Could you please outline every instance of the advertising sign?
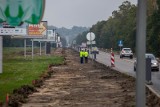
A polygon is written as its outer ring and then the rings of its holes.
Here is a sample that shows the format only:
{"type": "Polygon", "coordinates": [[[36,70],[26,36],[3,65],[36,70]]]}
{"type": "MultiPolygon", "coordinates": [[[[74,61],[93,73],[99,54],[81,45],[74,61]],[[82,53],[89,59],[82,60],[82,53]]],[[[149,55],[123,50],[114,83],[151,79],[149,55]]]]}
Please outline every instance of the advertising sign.
{"type": "Polygon", "coordinates": [[[45,37],[47,34],[47,21],[43,21],[38,24],[29,24],[28,27],[28,36],[31,37],[45,37]]]}
{"type": "Polygon", "coordinates": [[[0,28],[0,35],[26,35],[26,29],[24,28],[0,28]]]}
{"type": "Polygon", "coordinates": [[[5,21],[9,24],[14,26],[18,26],[23,22],[31,23],[34,24],[38,24],[41,20],[43,15],[45,3],[45,0],[0,0],[0,23],[5,21]]]}
{"type": "Polygon", "coordinates": [[[27,31],[26,28],[27,24],[25,24],[25,23],[19,26],[14,26],[16,27],[11,26],[5,22],[4,22],[0,24],[0,35],[22,35],[20,36],[25,35],[27,35],[27,31]]]}

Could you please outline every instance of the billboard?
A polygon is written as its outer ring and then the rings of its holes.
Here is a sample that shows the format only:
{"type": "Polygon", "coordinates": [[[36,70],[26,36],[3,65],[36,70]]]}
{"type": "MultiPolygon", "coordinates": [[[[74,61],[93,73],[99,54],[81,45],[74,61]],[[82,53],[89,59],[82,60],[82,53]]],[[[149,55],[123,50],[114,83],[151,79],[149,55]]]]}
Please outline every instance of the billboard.
{"type": "Polygon", "coordinates": [[[37,24],[41,21],[43,14],[45,6],[45,0],[0,0],[0,23],[5,21],[9,24],[14,26],[18,26],[23,22],[35,24],[37,24]]]}
{"type": "Polygon", "coordinates": [[[27,35],[27,30],[26,29],[27,25],[28,24],[24,23],[19,26],[13,26],[15,27],[11,26],[5,22],[2,23],[0,23],[0,35],[27,35]]]}
{"type": "Polygon", "coordinates": [[[43,21],[38,24],[29,24],[27,28],[27,31],[28,37],[38,37],[36,38],[41,37],[46,37],[47,35],[47,21],[43,21]]]}

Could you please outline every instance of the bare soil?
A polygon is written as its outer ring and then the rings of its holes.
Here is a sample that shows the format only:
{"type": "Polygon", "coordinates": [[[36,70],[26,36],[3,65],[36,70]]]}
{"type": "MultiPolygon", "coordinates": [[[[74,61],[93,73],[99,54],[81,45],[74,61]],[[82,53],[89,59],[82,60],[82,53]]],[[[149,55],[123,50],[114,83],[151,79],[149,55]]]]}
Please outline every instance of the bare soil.
{"type": "MultiPolygon", "coordinates": [[[[33,92],[27,93],[26,97],[20,98],[25,100],[16,102],[12,96],[9,98],[11,99],[9,105],[12,107],[135,107],[135,80],[134,78],[111,69],[111,68],[97,62],[89,60],[89,63],[80,64],[79,53],[70,49],[58,49],[51,54],[64,56],[65,61],[63,65],[49,65],[48,72],[42,75],[39,80],[34,80],[33,83],[35,87],[29,88],[33,92]]],[[[160,100],[151,92],[147,88],[147,107],[160,107],[160,100]]],[[[17,94],[13,95],[16,96],[17,94]]]]}

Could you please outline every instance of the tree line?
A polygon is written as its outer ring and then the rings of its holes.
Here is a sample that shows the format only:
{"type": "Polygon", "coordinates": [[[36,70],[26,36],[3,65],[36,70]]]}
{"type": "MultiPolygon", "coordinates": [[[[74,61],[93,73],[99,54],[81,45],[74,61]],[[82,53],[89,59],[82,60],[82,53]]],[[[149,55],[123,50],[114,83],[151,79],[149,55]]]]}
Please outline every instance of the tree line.
{"type": "MultiPolygon", "coordinates": [[[[76,40],[78,44],[81,44],[81,42],[86,42],[86,35],[89,31],[93,32],[96,36],[95,41],[96,41],[96,45],[100,48],[109,48],[107,49],[113,48],[113,49],[118,51],[120,48],[118,45],[118,43],[121,39],[123,42],[123,47],[127,47],[132,48],[132,49],[135,53],[136,41],[136,15],[137,7],[135,4],[131,4],[129,1],[125,1],[119,6],[118,10],[115,10],[113,11],[111,16],[106,20],[100,21],[98,22],[89,29],[91,30],[82,33],[77,36],[76,40]]],[[[150,52],[160,56],[160,11],[160,1],[153,2],[153,0],[148,0],[147,3],[147,24],[146,47],[146,52],[150,52]]]]}

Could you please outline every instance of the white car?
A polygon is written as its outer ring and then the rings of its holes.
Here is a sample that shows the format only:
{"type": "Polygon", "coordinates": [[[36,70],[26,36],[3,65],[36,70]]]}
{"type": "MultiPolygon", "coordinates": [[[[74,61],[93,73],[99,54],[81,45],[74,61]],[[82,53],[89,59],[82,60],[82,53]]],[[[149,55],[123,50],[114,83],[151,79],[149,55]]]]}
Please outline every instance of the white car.
{"type": "MultiPolygon", "coordinates": [[[[151,60],[151,70],[154,70],[159,71],[159,64],[157,60],[154,55],[150,53],[146,53],[145,56],[146,58],[150,58],[151,60]]],[[[134,71],[136,71],[136,69],[137,61],[135,59],[134,64],[134,71]]]]}
{"type": "Polygon", "coordinates": [[[120,53],[120,58],[127,57],[129,57],[131,60],[133,58],[133,54],[131,48],[122,48],[121,52],[120,53]]]}

